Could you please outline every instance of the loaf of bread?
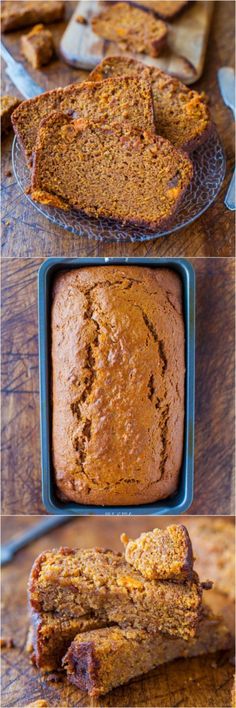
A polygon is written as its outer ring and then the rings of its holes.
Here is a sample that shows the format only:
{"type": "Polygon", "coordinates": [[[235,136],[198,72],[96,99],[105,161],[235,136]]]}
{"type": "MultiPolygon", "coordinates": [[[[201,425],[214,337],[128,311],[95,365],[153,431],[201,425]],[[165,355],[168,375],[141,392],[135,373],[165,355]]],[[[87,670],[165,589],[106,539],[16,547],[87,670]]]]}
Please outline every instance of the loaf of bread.
{"type": "Polygon", "coordinates": [[[128,120],[131,126],[137,128],[144,126],[146,130],[155,133],[155,128],[152,98],[149,73],[145,73],[141,76],[117,76],[106,82],[74,84],[46,92],[26,101],[21,104],[21,110],[14,111],[12,122],[14,130],[30,165],[32,153],[35,145],[38,130],[43,119],[50,115],[54,111],[60,111],[78,118],[85,118],[95,122],[100,121],[108,126],[115,124],[123,123],[128,120]]]}
{"type": "Polygon", "coordinates": [[[194,149],[208,138],[213,127],[205,95],[189,88],[177,79],[170,76],[159,69],[152,67],[148,68],[143,64],[125,56],[112,56],[104,59],[89,75],[89,81],[99,81],[120,75],[142,75],[146,77],[148,72],[151,85],[157,133],[167,139],[176,147],[189,151],[194,149]]]}
{"type": "Polygon", "coordinates": [[[101,266],[76,269],[57,275],[54,283],[51,320],[52,352],[52,449],[55,481],[61,498],[85,504],[120,505],[148,503],[167,497],[177,489],[183,451],[185,362],[184,327],[181,279],[172,269],[131,266],[101,266]]]}

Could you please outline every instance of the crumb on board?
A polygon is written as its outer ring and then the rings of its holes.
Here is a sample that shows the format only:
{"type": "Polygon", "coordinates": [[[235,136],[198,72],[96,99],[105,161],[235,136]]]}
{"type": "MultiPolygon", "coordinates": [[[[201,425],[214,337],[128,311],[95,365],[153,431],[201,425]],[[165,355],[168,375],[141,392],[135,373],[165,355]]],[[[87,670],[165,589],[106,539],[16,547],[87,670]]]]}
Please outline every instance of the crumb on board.
{"type": "Polygon", "coordinates": [[[78,15],[76,18],[76,22],[80,23],[78,24],[86,25],[87,23],[87,22],[86,18],[81,15],[78,15]]]}
{"type": "Polygon", "coordinates": [[[12,172],[9,168],[5,170],[5,176],[8,177],[12,176],[12,172]]]}
{"type": "Polygon", "coordinates": [[[1,637],[0,640],[0,646],[1,650],[2,648],[11,649],[15,647],[14,642],[12,638],[10,637],[1,637]]]}

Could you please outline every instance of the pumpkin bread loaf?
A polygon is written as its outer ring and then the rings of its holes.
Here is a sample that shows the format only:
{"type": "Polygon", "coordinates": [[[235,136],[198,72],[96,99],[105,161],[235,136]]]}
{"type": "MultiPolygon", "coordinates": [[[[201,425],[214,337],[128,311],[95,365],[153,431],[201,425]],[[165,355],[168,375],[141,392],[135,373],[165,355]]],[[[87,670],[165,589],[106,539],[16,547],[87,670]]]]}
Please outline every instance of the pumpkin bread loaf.
{"type": "Polygon", "coordinates": [[[24,150],[27,160],[31,165],[32,152],[34,148],[39,127],[42,120],[54,111],[60,111],[71,114],[78,118],[85,118],[95,122],[100,120],[110,127],[114,122],[123,124],[127,119],[132,127],[139,128],[143,125],[149,132],[155,132],[152,98],[148,72],[142,76],[135,76],[115,77],[106,82],[76,84],[46,92],[32,99],[25,101],[21,104],[21,110],[16,110],[12,118],[14,130],[24,150]]]}
{"type": "Polygon", "coordinates": [[[31,198],[48,205],[57,203],[62,209],[73,208],[95,218],[104,217],[125,224],[132,224],[155,231],[159,228],[170,228],[174,215],[180,204],[193,176],[193,165],[185,153],[175,149],[168,141],[147,131],[136,130],[127,123],[111,126],[107,123],[94,123],[81,119],[75,120],[64,114],[56,112],[43,121],[39,130],[34,153],[31,189],[31,198]]]}
{"type": "Polygon", "coordinates": [[[222,619],[212,614],[206,607],[199,625],[197,636],[186,642],[182,639],[172,638],[159,634],[154,635],[145,630],[129,628],[110,627],[81,634],[75,637],[63,661],[63,665],[67,672],[67,679],[82,691],[87,691],[93,698],[106,693],[114,688],[127,682],[134,678],[147,672],[162,664],[180,657],[191,657],[228,649],[232,646],[232,638],[222,619]]]}
{"type": "Polygon", "coordinates": [[[4,0],[1,3],[1,27],[3,32],[8,32],[14,30],[16,30],[42,22],[46,24],[62,20],[64,16],[65,2],[60,0],[35,0],[31,1],[25,0],[4,0]]]}
{"type": "Polygon", "coordinates": [[[161,20],[156,19],[152,14],[144,14],[142,9],[132,6],[125,2],[119,2],[111,6],[100,14],[92,18],[91,24],[94,32],[106,40],[114,41],[123,49],[132,52],[143,53],[155,57],[159,55],[166,42],[168,30],[167,25],[161,20]]]}
{"type": "Polygon", "coordinates": [[[181,12],[189,5],[189,0],[134,0],[135,4],[137,4],[145,8],[151,10],[155,14],[159,16],[160,18],[169,22],[171,21],[181,12]]]}
{"type": "Polygon", "coordinates": [[[151,84],[157,133],[171,142],[174,146],[189,151],[194,149],[206,140],[211,132],[213,127],[204,95],[190,89],[178,80],[156,68],[148,68],[141,63],[125,57],[107,57],[90,73],[89,80],[98,81],[119,75],[130,75],[135,74],[147,76],[148,71],[151,84]]]}
{"type": "Polygon", "coordinates": [[[107,625],[107,622],[100,617],[99,619],[91,615],[86,615],[78,618],[64,617],[49,612],[40,614],[32,611],[31,618],[31,643],[32,659],[35,665],[44,672],[49,672],[61,668],[61,661],[75,636],[80,633],[90,631],[107,625]]]}
{"type": "Polygon", "coordinates": [[[142,533],[140,537],[134,541],[127,538],[126,534],[122,534],[121,539],[125,546],[125,557],[126,561],[148,579],[156,579],[171,580],[177,582],[183,582],[187,579],[191,579],[193,572],[193,557],[191,541],[187,529],[182,525],[174,525],[161,530],[157,528],[150,532],[142,533]]]}
{"type": "Polygon", "coordinates": [[[52,33],[41,24],[38,24],[26,35],[21,36],[21,51],[28,62],[36,69],[49,63],[54,53],[54,47],[52,33]]]}
{"type": "Polygon", "coordinates": [[[146,629],[151,632],[163,631],[167,634],[188,639],[195,636],[201,615],[202,607],[202,587],[196,574],[194,574],[192,580],[182,584],[163,581],[148,580],[126,563],[122,555],[109,550],[95,549],[76,549],[63,548],[42,553],[36,560],[31,571],[29,583],[29,600],[32,611],[40,612],[55,612],[66,617],[81,617],[92,612],[98,619],[105,616],[107,623],[113,622],[123,627],[129,625],[139,629],[146,629]]]}
{"type": "Polygon", "coordinates": [[[148,503],[166,497],[176,491],[183,453],[185,356],[184,351],[184,328],[181,279],[174,271],[163,268],[155,269],[132,266],[102,266],[76,269],[61,273],[55,279],[52,297],[51,329],[52,347],[52,441],[55,481],[61,498],[87,504],[120,505],[148,503]]]}

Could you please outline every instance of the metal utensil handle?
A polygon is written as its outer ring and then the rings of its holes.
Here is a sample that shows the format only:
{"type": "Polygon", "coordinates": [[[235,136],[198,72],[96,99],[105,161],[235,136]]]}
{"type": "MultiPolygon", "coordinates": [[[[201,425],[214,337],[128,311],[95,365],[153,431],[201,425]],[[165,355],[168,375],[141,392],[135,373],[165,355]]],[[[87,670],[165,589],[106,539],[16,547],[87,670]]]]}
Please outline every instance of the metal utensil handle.
{"type": "Polygon", "coordinates": [[[228,209],[232,211],[236,209],[236,192],[235,194],[236,186],[236,181],[235,174],[236,176],[236,171],[234,168],[234,172],[228,188],[224,202],[228,209]]]}
{"type": "Polygon", "coordinates": [[[29,543],[39,538],[43,535],[69,520],[71,518],[67,516],[61,516],[59,517],[47,517],[29,529],[19,536],[19,538],[14,539],[8,543],[6,545],[11,552],[14,553],[24,547],[29,543]]]}

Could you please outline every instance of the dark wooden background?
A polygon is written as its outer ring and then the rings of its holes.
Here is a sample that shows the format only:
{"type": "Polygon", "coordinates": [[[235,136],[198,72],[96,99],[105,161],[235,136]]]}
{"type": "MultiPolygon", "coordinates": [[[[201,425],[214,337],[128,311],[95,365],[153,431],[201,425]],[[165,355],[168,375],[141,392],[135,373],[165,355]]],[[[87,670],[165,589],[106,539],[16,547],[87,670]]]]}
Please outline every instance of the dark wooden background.
{"type": "MultiPolygon", "coordinates": [[[[234,514],[234,499],[232,482],[233,470],[234,408],[234,259],[192,259],[196,271],[197,297],[196,388],[196,436],[195,459],[195,488],[194,501],[189,511],[193,514],[234,514]]],[[[2,381],[3,385],[2,404],[2,421],[3,425],[2,440],[2,491],[3,499],[2,514],[35,514],[46,512],[41,502],[39,417],[37,318],[37,272],[42,261],[38,259],[5,259],[2,264],[2,381]]]]}
{"type": "MultiPolygon", "coordinates": [[[[12,173],[11,158],[11,150],[12,134],[4,140],[2,155],[3,164],[2,175],[2,252],[4,256],[44,257],[50,255],[82,256],[87,255],[121,255],[195,256],[234,256],[234,214],[226,209],[223,200],[234,167],[234,124],[232,114],[225,106],[220,96],[217,80],[217,69],[222,66],[234,66],[234,2],[227,0],[216,0],[203,77],[193,86],[198,90],[204,90],[209,94],[211,111],[226,152],[227,162],[227,171],[225,181],[217,200],[209,210],[193,224],[177,233],[170,236],[141,244],[103,244],[74,235],[52,224],[33,207],[22,194],[12,173]]],[[[86,72],[79,71],[66,66],[62,61],[56,60],[42,71],[35,71],[27,66],[36,81],[46,89],[53,88],[86,78],[86,72]]],[[[17,60],[22,60],[19,48],[20,33],[15,32],[4,36],[4,42],[17,60]]],[[[3,92],[18,94],[3,70],[3,92]]],[[[65,22],[53,26],[53,32],[57,47],[65,26],[65,22]]],[[[70,15],[75,3],[67,2],[67,19],[70,15]]]]}
{"type": "MultiPolygon", "coordinates": [[[[2,650],[2,706],[24,706],[38,699],[45,699],[50,706],[104,706],[174,707],[178,706],[199,708],[209,706],[222,708],[231,706],[231,692],[234,668],[230,652],[218,652],[217,654],[185,660],[180,659],[157,669],[146,676],[114,690],[99,700],[90,698],[65,682],[55,683],[42,677],[38,671],[31,665],[25,650],[28,628],[26,586],[31,566],[36,556],[45,549],[62,545],[87,547],[96,546],[111,547],[121,551],[120,534],[125,530],[130,537],[135,538],[142,532],[155,528],[156,520],[145,517],[141,518],[96,518],[88,517],[73,520],[27,547],[16,555],[10,564],[3,568],[3,593],[2,597],[3,615],[2,633],[4,637],[13,638],[15,646],[11,650],[2,650]]],[[[2,539],[5,543],[41,519],[39,517],[4,517],[2,539]]],[[[212,591],[207,593],[207,599],[214,611],[222,613],[231,633],[233,629],[233,603],[219,593],[212,591]]],[[[158,520],[158,525],[164,526],[181,517],[158,520]]],[[[192,521],[188,519],[187,526],[192,521]]]]}

